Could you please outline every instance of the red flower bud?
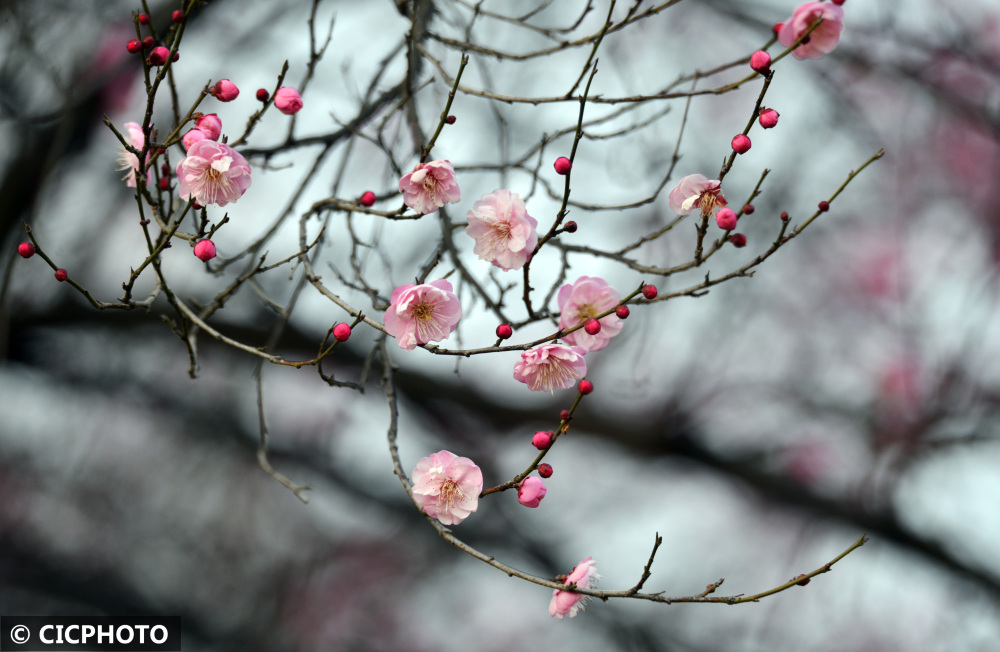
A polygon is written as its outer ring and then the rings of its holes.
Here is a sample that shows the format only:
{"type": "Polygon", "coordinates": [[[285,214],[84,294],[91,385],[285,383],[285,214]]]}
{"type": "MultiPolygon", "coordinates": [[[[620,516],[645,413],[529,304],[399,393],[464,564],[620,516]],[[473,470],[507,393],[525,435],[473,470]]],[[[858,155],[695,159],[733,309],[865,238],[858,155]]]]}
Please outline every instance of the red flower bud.
{"type": "Polygon", "coordinates": [[[35,249],[34,245],[30,242],[23,242],[18,245],[18,252],[21,257],[26,259],[32,257],[35,253],[35,249]]]}
{"type": "Polygon", "coordinates": [[[128,52],[132,54],[136,54],[140,52],[143,48],[143,42],[137,39],[132,39],[127,42],[126,46],[128,52]]]}
{"type": "Polygon", "coordinates": [[[172,12],[171,17],[172,22],[176,23],[180,23],[184,22],[185,18],[184,11],[180,10],[176,10],[172,12]]]}
{"type": "Polygon", "coordinates": [[[55,279],[59,282],[64,282],[68,277],[68,273],[65,269],[60,268],[55,271],[54,275],[55,279]]]}
{"type": "Polygon", "coordinates": [[[567,221],[564,226],[564,231],[568,233],[574,233],[577,231],[578,227],[577,223],[574,221],[567,221]]]}
{"type": "Polygon", "coordinates": [[[369,207],[373,205],[376,200],[376,196],[374,192],[370,191],[365,191],[361,196],[359,200],[360,205],[365,207],[369,207]]]}
{"type": "Polygon", "coordinates": [[[757,51],[750,57],[750,65],[753,70],[764,75],[768,70],[771,62],[771,56],[765,51],[757,51]]]}
{"type": "Polygon", "coordinates": [[[818,207],[821,212],[826,212],[828,211],[830,206],[828,202],[824,200],[819,202],[818,207]]]}
{"type": "Polygon", "coordinates": [[[617,307],[615,312],[617,317],[620,319],[626,319],[630,314],[630,309],[625,305],[621,305],[617,307]]]}
{"type": "Polygon", "coordinates": [[[601,331],[601,326],[600,322],[596,319],[592,318],[587,318],[584,323],[584,329],[587,333],[591,335],[595,335],[601,331]]]}
{"type": "Polygon", "coordinates": [[[746,235],[739,233],[734,233],[729,236],[728,240],[732,244],[737,248],[741,248],[745,246],[747,242],[746,235]]]}
{"type": "Polygon", "coordinates": [[[578,387],[580,394],[589,394],[593,391],[594,387],[592,382],[588,380],[581,380],[578,387]]]}
{"type": "Polygon", "coordinates": [[[268,90],[261,88],[256,91],[256,99],[261,102],[267,102],[270,96],[268,90]]]}
{"type": "Polygon", "coordinates": [[[150,17],[148,14],[142,13],[144,14],[139,14],[138,19],[139,23],[143,25],[149,25],[150,23],[150,17]]]}
{"type": "Polygon", "coordinates": [[[745,154],[751,147],[751,141],[745,134],[739,134],[734,137],[731,144],[734,151],[738,154],[745,154]]]}
{"type": "Polygon", "coordinates": [[[154,66],[161,66],[166,63],[170,55],[170,50],[163,46],[154,47],[148,57],[148,64],[154,66]]]}
{"type": "Polygon", "coordinates": [[[455,115],[448,115],[445,120],[447,124],[451,125],[455,124],[455,123],[457,119],[455,115]]]}
{"type": "Polygon", "coordinates": [[[553,470],[551,466],[547,463],[540,463],[537,467],[538,474],[543,478],[548,478],[552,476],[553,470]]]}
{"type": "Polygon", "coordinates": [[[777,125],[779,116],[779,114],[775,109],[766,108],[761,110],[758,121],[760,125],[765,129],[770,129],[777,125]]]}
{"type": "Polygon", "coordinates": [[[650,300],[654,299],[658,294],[657,289],[654,285],[647,284],[643,286],[642,291],[643,296],[647,299],[650,300]]]}
{"type": "Polygon", "coordinates": [[[509,339],[513,334],[512,327],[508,324],[500,324],[496,330],[496,334],[499,339],[504,340],[509,339]]]}
{"type": "Polygon", "coordinates": [[[350,326],[345,323],[338,323],[333,327],[332,331],[334,338],[340,342],[346,342],[350,337],[352,332],[350,326]]]}
{"type": "Polygon", "coordinates": [[[572,162],[568,158],[564,157],[560,157],[556,159],[554,165],[555,171],[560,175],[565,175],[569,173],[572,167],[572,162]]]}

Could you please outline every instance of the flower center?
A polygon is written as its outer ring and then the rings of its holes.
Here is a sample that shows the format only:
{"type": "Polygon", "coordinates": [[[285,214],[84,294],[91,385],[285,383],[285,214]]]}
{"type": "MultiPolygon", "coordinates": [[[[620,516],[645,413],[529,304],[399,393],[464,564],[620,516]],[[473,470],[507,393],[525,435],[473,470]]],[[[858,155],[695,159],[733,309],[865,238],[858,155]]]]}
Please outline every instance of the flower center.
{"type": "Polygon", "coordinates": [[[423,321],[431,321],[433,314],[433,307],[425,303],[419,303],[412,309],[412,316],[416,319],[423,321]]]}
{"type": "Polygon", "coordinates": [[[581,323],[587,319],[594,317],[598,313],[593,306],[589,304],[585,304],[579,308],[578,312],[581,323]]]}
{"type": "Polygon", "coordinates": [[[432,201],[436,198],[437,181],[432,174],[428,173],[424,178],[422,182],[423,189],[432,201]]]}
{"type": "Polygon", "coordinates": [[[454,507],[455,503],[464,500],[465,493],[459,485],[449,478],[445,478],[440,484],[438,501],[440,505],[445,505],[450,509],[454,507]]]}
{"type": "Polygon", "coordinates": [[[711,216],[718,204],[716,193],[706,192],[701,195],[698,204],[703,216],[707,217],[711,216]]]}

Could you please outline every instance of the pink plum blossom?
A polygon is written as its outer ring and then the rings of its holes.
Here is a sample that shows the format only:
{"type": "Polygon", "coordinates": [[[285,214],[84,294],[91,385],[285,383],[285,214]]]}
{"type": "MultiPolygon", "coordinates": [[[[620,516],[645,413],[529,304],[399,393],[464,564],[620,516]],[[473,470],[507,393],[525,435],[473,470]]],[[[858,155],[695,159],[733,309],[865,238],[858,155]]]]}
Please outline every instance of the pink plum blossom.
{"type": "Polygon", "coordinates": [[[573,387],[576,380],[585,377],[587,368],[584,358],[586,351],[579,347],[556,343],[548,343],[537,346],[522,353],[521,360],[515,364],[513,376],[517,381],[527,384],[531,391],[548,391],[552,392],[556,389],[567,389],[573,387]]]}
{"type": "Polygon", "coordinates": [[[442,279],[419,285],[407,284],[397,287],[391,295],[390,305],[383,318],[387,333],[397,339],[400,349],[413,350],[416,346],[446,339],[455,328],[462,315],[462,308],[450,282],[442,279]]]}
{"type": "Polygon", "coordinates": [[[518,500],[521,505],[531,508],[537,508],[548,491],[540,478],[532,476],[525,479],[518,488],[518,500]]]}
{"type": "MultiPolygon", "coordinates": [[[[557,297],[561,314],[559,324],[560,329],[572,328],[603,312],[614,309],[620,301],[619,293],[608,286],[607,282],[597,277],[580,276],[574,283],[562,286],[557,297]]],[[[621,331],[623,325],[617,314],[611,314],[599,319],[600,329],[593,334],[584,329],[577,330],[565,336],[564,341],[571,345],[577,346],[588,352],[600,350],[606,347],[611,339],[621,331]]]]}
{"type": "MultiPolygon", "coordinates": [[[[548,609],[550,616],[562,619],[567,615],[572,619],[582,608],[586,595],[555,589],[548,609]]],[[[575,584],[577,588],[588,589],[600,579],[600,575],[597,573],[596,564],[592,557],[588,557],[578,564],[564,581],[566,585],[575,584]]]]}
{"type": "Polygon", "coordinates": [[[188,200],[192,198],[200,205],[216,204],[222,206],[238,200],[251,184],[251,169],[244,157],[226,144],[205,139],[191,144],[186,157],[177,164],[176,172],[179,183],[179,195],[181,199],[188,200]]]}
{"type": "MultiPolygon", "coordinates": [[[[127,172],[122,178],[131,189],[136,187],[136,172],[139,168],[139,161],[137,156],[126,149],[123,146],[118,156],[119,170],[127,172]]],[[[144,135],[140,124],[132,122],[124,123],[126,133],[122,134],[127,137],[132,146],[141,151],[145,142],[144,135]]],[[[147,174],[146,180],[147,184],[152,176],[147,174]]],[[[147,151],[147,162],[150,154],[147,151]]]]}
{"type": "Polygon", "coordinates": [[[197,128],[193,128],[186,132],[182,138],[182,144],[187,152],[193,144],[206,139],[206,134],[201,130],[197,128]]]}
{"type": "Polygon", "coordinates": [[[195,127],[202,131],[207,139],[217,141],[221,135],[222,123],[217,114],[212,113],[204,115],[197,119],[195,123],[195,127]]]}
{"type": "Polygon", "coordinates": [[[412,493],[414,499],[426,514],[436,519],[444,525],[453,525],[461,522],[477,510],[479,495],[483,486],[483,476],[479,467],[468,458],[457,456],[445,449],[419,460],[411,475],[413,482],[412,493]]]}
{"type": "Polygon", "coordinates": [[[683,177],[676,188],[669,193],[668,199],[670,208],[679,215],[686,215],[696,208],[699,208],[705,217],[711,216],[717,207],[727,206],[727,202],[721,191],[721,182],[717,180],[708,180],[704,175],[694,174],[683,177]]]}
{"type": "Polygon", "coordinates": [[[274,106],[281,112],[285,114],[290,115],[297,113],[304,106],[300,94],[296,89],[288,87],[281,87],[274,93],[274,106]]]}
{"type": "Polygon", "coordinates": [[[450,161],[444,160],[425,163],[419,163],[412,172],[401,178],[398,185],[400,191],[404,193],[404,204],[421,214],[433,213],[447,203],[456,203],[460,201],[460,190],[455,177],[454,169],[450,161]]]}
{"type": "Polygon", "coordinates": [[[505,189],[499,189],[483,196],[467,213],[468,225],[464,231],[476,240],[474,251],[482,260],[490,261],[493,265],[505,271],[521,269],[529,259],[538,241],[536,230],[537,220],[528,214],[524,203],[518,195],[505,189]]]}
{"type": "Polygon", "coordinates": [[[792,16],[785,20],[777,35],[779,42],[787,48],[797,41],[819,18],[823,17],[823,23],[809,34],[808,41],[795,48],[792,53],[797,59],[816,59],[834,50],[839,40],[843,25],[843,8],[835,4],[824,2],[807,2],[795,9],[792,16]]]}
{"type": "Polygon", "coordinates": [[[209,89],[210,94],[217,98],[219,101],[228,102],[235,100],[240,91],[237,86],[228,79],[223,79],[218,82],[209,89]]]}

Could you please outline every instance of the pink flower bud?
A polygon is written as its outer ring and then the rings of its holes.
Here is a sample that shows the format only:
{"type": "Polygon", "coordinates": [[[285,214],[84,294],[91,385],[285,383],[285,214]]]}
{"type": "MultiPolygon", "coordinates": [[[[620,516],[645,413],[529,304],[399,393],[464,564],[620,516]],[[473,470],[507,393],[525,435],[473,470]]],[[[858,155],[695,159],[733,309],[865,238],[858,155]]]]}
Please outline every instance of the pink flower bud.
{"type": "Polygon", "coordinates": [[[827,212],[829,209],[829,204],[828,202],[824,200],[819,202],[818,207],[821,212],[827,212]]]}
{"type": "Polygon", "coordinates": [[[143,45],[141,40],[136,39],[132,39],[127,42],[126,46],[129,53],[134,54],[139,53],[143,49],[143,45]]]}
{"type": "Polygon", "coordinates": [[[572,417],[572,415],[569,410],[568,410],[563,409],[560,413],[560,417],[561,421],[569,421],[572,417]]]}
{"type": "Polygon", "coordinates": [[[744,205],[742,210],[745,215],[749,215],[753,213],[755,211],[755,207],[751,204],[747,204],[745,205],[744,205]]]}
{"type": "Polygon", "coordinates": [[[577,223],[574,221],[569,221],[565,223],[563,230],[568,233],[574,233],[577,231],[578,227],[577,223]]]}
{"type": "Polygon", "coordinates": [[[67,280],[68,276],[68,271],[62,268],[60,268],[55,271],[54,275],[55,279],[59,282],[63,282],[67,280]]]}
{"type": "Polygon", "coordinates": [[[303,103],[300,94],[296,89],[288,87],[281,87],[274,93],[274,106],[281,112],[288,115],[294,114],[303,108],[303,103]]]}
{"type": "Polygon", "coordinates": [[[204,239],[195,244],[194,249],[194,255],[204,262],[210,260],[216,256],[216,246],[209,239],[204,239]]]}
{"type": "Polygon", "coordinates": [[[750,57],[750,65],[753,70],[764,75],[769,68],[771,61],[771,56],[765,51],[757,51],[750,57]]]}
{"type": "Polygon", "coordinates": [[[239,93],[238,87],[228,79],[223,79],[218,82],[209,89],[210,94],[220,101],[225,102],[229,102],[235,100],[239,93]]]}
{"type": "Polygon", "coordinates": [[[454,115],[448,115],[445,120],[448,125],[454,125],[457,120],[456,116],[454,115]]]}
{"type": "Polygon", "coordinates": [[[626,319],[630,314],[630,309],[625,305],[621,305],[616,308],[615,312],[616,316],[620,319],[626,319]]]}
{"type": "Polygon", "coordinates": [[[538,449],[543,450],[547,449],[551,446],[553,434],[550,430],[549,432],[543,431],[537,431],[532,438],[532,445],[538,449]]]}
{"type": "Polygon", "coordinates": [[[530,508],[537,508],[544,497],[547,491],[541,479],[533,476],[525,479],[518,488],[518,499],[521,504],[530,508]]]}
{"type": "Polygon", "coordinates": [[[508,339],[513,335],[512,327],[508,324],[504,323],[499,325],[496,330],[496,334],[499,339],[504,340],[508,339]]]}
{"type": "Polygon", "coordinates": [[[151,49],[155,44],[155,39],[151,36],[147,36],[142,39],[143,49],[151,49]]]}
{"type": "Polygon", "coordinates": [[[601,326],[600,322],[596,319],[592,318],[587,318],[584,323],[584,330],[590,335],[595,335],[601,331],[601,326]]]}
{"type": "Polygon", "coordinates": [[[556,159],[554,165],[555,171],[560,175],[565,175],[569,173],[572,167],[572,163],[568,158],[564,157],[560,157],[556,159]]]}
{"type": "Polygon", "coordinates": [[[153,48],[148,58],[149,65],[156,66],[161,66],[166,63],[170,56],[170,50],[163,46],[158,46],[153,48]]]}
{"type": "Polygon", "coordinates": [[[747,242],[746,235],[739,233],[734,233],[729,236],[728,240],[733,246],[737,248],[741,248],[745,246],[747,242]]]}
{"type": "Polygon", "coordinates": [[[537,466],[537,470],[539,474],[542,478],[548,478],[552,476],[553,470],[551,465],[547,463],[542,463],[537,466]]]}
{"type": "Polygon", "coordinates": [[[716,215],[716,221],[719,228],[727,231],[736,228],[737,224],[737,217],[735,213],[727,207],[726,207],[719,210],[716,215]]]}
{"type": "Polygon", "coordinates": [[[732,149],[738,154],[746,153],[751,147],[751,141],[745,134],[739,134],[732,139],[732,149]]]}
{"type": "Polygon", "coordinates": [[[592,393],[594,388],[592,382],[588,380],[581,380],[578,388],[580,393],[585,395],[592,393]]]}
{"type": "Polygon", "coordinates": [[[35,253],[35,249],[34,245],[30,242],[21,242],[18,247],[18,252],[21,257],[26,259],[32,257],[35,253]]]}
{"type": "Polygon", "coordinates": [[[266,103],[270,96],[269,92],[265,88],[261,88],[256,91],[256,98],[258,101],[266,103]]]}
{"type": "Polygon", "coordinates": [[[759,124],[765,129],[770,129],[777,125],[779,116],[779,114],[775,109],[765,108],[767,109],[762,109],[759,115],[759,124]]]}
{"type": "Polygon", "coordinates": [[[138,19],[139,23],[143,25],[149,25],[150,23],[150,17],[148,14],[142,13],[143,14],[139,14],[138,19]]]}
{"type": "Polygon", "coordinates": [[[176,10],[172,12],[171,17],[172,22],[176,23],[180,23],[184,22],[185,18],[184,11],[180,10],[176,10]]]}
{"type": "Polygon", "coordinates": [[[647,284],[643,286],[642,291],[643,296],[647,299],[650,300],[654,299],[658,294],[657,289],[654,285],[647,284]]]}
{"type": "Polygon", "coordinates": [[[190,149],[192,145],[207,138],[205,133],[201,130],[197,128],[191,128],[182,138],[182,143],[186,151],[190,149]]]}
{"type": "Polygon", "coordinates": [[[333,327],[332,332],[335,339],[340,342],[346,342],[350,337],[352,332],[350,326],[345,323],[338,323],[333,327]]]}
{"type": "Polygon", "coordinates": [[[205,138],[217,142],[221,134],[222,124],[221,120],[216,113],[204,115],[196,120],[195,124],[196,128],[200,129],[204,134],[205,138]]]}
{"type": "Polygon", "coordinates": [[[369,207],[373,205],[376,200],[376,196],[374,192],[370,191],[365,191],[361,196],[359,200],[360,205],[365,207],[369,207]]]}

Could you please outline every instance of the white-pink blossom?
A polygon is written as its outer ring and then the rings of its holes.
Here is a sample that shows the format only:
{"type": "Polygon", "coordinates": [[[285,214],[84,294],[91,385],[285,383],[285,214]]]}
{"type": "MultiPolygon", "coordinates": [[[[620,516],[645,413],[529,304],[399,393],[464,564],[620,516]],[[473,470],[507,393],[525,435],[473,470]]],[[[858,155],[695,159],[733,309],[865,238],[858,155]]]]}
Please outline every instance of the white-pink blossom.
{"type": "Polygon", "coordinates": [[[396,338],[401,349],[412,350],[417,346],[446,339],[455,328],[462,315],[462,308],[450,282],[442,279],[419,285],[407,284],[397,287],[391,295],[390,304],[383,318],[387,334],[396,338]]]}
{"type": "MultiPolygon", "coordinates": [[[[549,611],[550,616],[562,619],[567,615],[572,618],[583,608],[583,603],[587,596],[577,593],[556,589],[550,602],[549,611]]],[[[600,578],[596,568],[596,563],[591,556],[579,563],[564,581],[564,585],[575,584],[577,588],[586,589],[592,588],[600,578]]]]}
{"type": "Polygon", "coordinates": [[[669,194],[668,200],[670,208],[679,215],[686,215],[696,208],[700,209],[705,217],[711,216],[717,207],[727,206],[727,202],[721,190],[721,182],[717,180],[710,180],[700,174],[693,174],[682,178],[678,185],[669,194]]]}
{"type": "Polygon", "coordinates": [[[843,27],[843,7],[829,2],[808,2],[796,8],[791,17],[785,20],[777,35],[779,41],[783,46],[788,47],[795,43],[818,19],[823,18],[822,24],[809,33],[808,41],[795,48],[791,54],[798,59],[812,59],[819,58],[835,49],[843,27]]]}
{"type": "Polygon", "coordinates": [[[203,206],[213,204],[224,206],[239,199],[251,184],[251,169],[244,157],[227,144],[205,139],[192,144],[187,152],[187,156],[178,163],[176,172],[179,183],[179,197],[184,200],[193,199],[203,206]]]}
{"type": "MultiPolygon", "coordinates": [[[[598,314],[614,309],[620,301],[620,294],[608,285],[606,281],[597,277],[580,276],[574,283],[563,285],[557,296],[560,312],[559,328],[565,330],[583,323],[590,318],[595,318],[598,314]]],[[[563,338],[566,343],[583,348],[586,352],[601,350],[607,346],[611,338],[617,335],[623,327],[622,321],[614,313],[599,319],[600,329],[593,335],[582,329],[570,333],[563,338]]]]}
{"type": "Polygon", "coordinates": [[[468,458],[457,456],[445,450],[420,459],[411,474],[413,482],[412,492],[415,500],[426,514],[446,525],[458,524],[477,510],[479,495],[483,486],[483,477],[480,468],[468,458]]]}
{"type": "Polygon", "coordinates": [[[548,343],[537,346],[522,353],[521,360],[515,364],[513,376],[518,381],[527,384],[531,391],[553,391],[557,389],[567,389],[573,387],[576,381],[586,375],[587,367],[584,357],[586,351],[579,347],[556,343],[548,343]]]}
{"type": "MultiPolygon", "coordinates": [[[[119,170],[127,172],[122,178],[131,189],[136,187],[136,172],[139,168],[139,161],[138,156],[130,152],[123,146],[118,156],[119,170]]],[[[141,151],[145,142],[144,135],[140,124],[132,122],[128,122],[124,124],[126,134],[122,134],[128,139],[132,146],[141,151]]],[[[147,185],[152,176],[147,173],[146,178],[147,185]]],[[[147,162],[151,152],[147,152],[147,162]]]]}
{"type": "Polygon", "coordinates": [[[401,178],[398,185],[399,189],[404,195],[404,204],[421,214],[428,214],[434,212],[448,203],[456,203],[460,201],[460,190],[456,180],[454,169],[450,161],[442,160],[418,164],[413,171],[401,178]]]}
{"type": "Polygon", "coordinates": [[[524,203],[518,195],[506,189],[500,189],[485,195],[468,211],[466,233],[477,241],[474,250],[480,259],[488,261],[505,271],[521,269],[529,259],[538,241],[536,230],[537,220],[528,214],[524,203]]]}

